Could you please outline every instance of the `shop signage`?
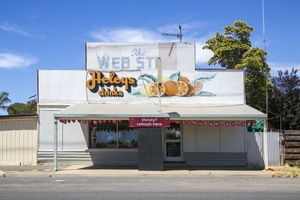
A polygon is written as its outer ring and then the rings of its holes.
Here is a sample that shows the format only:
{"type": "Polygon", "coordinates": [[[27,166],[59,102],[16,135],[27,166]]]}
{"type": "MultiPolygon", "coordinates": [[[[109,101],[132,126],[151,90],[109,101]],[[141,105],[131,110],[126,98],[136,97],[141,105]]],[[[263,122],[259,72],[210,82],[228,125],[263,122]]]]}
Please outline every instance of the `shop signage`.
{"type": "Polygon", "coordinates": [[[150,56],[146,56],[146,51],[145,51],[140,48],[135,48],[131,50],[130,55],[131,56],[119,57],[111,56],[106,56],[98,57],[98,64],[100,69],[109,69],[109,66],[116,70],[126,70],[131,69],[131,66],[136,66],[137,69],[156,69],[157,67],[156,65],[158,57],[150,56]]]}
{"type": "Polygon", "coordinates": [[[91,71],[89,73],[91,77],[88,81],[87,79],[86,85],[89,90],[94,93],[98,93],[100,97],[123,97],[124,95],[123,91],[122,90],[118,90],[117,87],[121,88],[124,87],[127,92],[130,93],[131,91],[131,87],[136,87],[137,85],[137,80],[133,77],[118,77],[118,75],[113,71],[109,72],[109,76],[107,78],[102,72],[98,71],[91,71]]]}
{"type": "Polygon", "coordinates": [[[124,71],[129,70],[144,70],[157,71],[157,63],[158,57],[161,57],[165,65],[164,69],[173,70],[186,69],[195,70],[195,43],[186,43],[164,42],[154,42],[142,43],[138,42],[128,43],[103,43],[93,42],[91,43],[86,43],[86,69],[91,70],[109,70],[116,71],[120,70],[124,71]]]}
{"type": "Polygon", "coordinates": [[[146,117],[144,118],[129,118],[129,127],[134,128],[151,128],[166,127],[170,127],[170,118],[158,117],[146,117]]]}

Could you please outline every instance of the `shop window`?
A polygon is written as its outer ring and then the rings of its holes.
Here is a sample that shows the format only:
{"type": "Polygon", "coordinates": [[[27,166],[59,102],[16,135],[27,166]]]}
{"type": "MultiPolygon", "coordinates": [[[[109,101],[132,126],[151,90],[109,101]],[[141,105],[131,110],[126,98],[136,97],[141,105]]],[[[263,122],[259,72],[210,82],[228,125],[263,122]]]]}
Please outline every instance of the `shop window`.
{"type": "Polygon", "coordinates": [[[91,142],[90,147],[93,148],[100,148],[123,149],[134,149],[138,148],[138,129],[129,128],[129,124],[128,121],[109,121],[103,120],[102,123],[98,123],[97,125],[91,124],[90,127],[90,134],[91,142]]]}
{"type": "Polygon", "coordinates": [[[169,128],[166,129],[166,139],[171,140],[179,140],[181,139],[180,124],[172,123],[171,123],[169,128]]]}

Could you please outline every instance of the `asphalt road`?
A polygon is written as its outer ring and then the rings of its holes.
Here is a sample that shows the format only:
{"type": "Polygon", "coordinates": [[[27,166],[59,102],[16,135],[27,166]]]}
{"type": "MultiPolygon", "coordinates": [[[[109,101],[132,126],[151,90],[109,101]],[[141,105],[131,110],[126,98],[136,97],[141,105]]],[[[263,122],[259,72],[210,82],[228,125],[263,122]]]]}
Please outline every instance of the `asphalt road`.
{"type": "Polygon", "coordinates": [[[40,178],[28,177],[6,177],[0,178],[0,200],[34,200],[38,199],[47,200],[73,200],[82,199],[86,200],[93,199],[107,199],[112,200],[123,199],[121,200],[150,199],[178,200],[187,199],[223,199],[221,200],[249,199],[253,200],[258,199],[268,200],[281,199],[295,199],[299,200],[300,194],[300,178],[279,178],[247,177],[198,177],[122,177],[121,178],[115,177],[44,177],[40,178]]]}

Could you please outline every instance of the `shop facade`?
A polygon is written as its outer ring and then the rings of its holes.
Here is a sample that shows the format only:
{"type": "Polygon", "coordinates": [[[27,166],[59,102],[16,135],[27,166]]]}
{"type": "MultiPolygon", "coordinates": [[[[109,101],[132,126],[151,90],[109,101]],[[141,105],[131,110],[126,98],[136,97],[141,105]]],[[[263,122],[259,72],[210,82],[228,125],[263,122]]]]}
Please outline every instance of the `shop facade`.
{"type": "Polygon", "coordinates": [[[266,115],[245,104],[244,81],[244,71],[232,70],[195,70],[195,45],[191,43],[86,43],[86,68],[82,70],[38,70],[38,98],[39,126],[39,152],[52,154],[56,163],[60,161],[64,152],[68,152],[71,160],[76,161],[75,152],[82,152],[92,165],[105,165],[136,166],[143,170],[148,168],[142,166],[149,166],[153,169],[163,169],[163,162],[183,162],[190,166],[247,166],[247,146],[246,135],[248,126],[253,126],[254,120],[265,119],[266,115]]]}

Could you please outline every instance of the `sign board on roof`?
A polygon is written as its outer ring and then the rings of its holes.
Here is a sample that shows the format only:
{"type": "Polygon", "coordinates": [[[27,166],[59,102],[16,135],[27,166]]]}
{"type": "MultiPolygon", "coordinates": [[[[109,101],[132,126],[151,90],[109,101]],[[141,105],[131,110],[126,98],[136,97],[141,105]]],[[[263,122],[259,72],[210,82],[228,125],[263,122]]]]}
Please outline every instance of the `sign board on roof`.
{"type": "Polygon", "coordinates": [[[163,63],[164,70],[195,70],[195,43],[184,43],[166,42],[160,43],[154,42],[152,43],[86,43],[86,70],[106,71],[110,70],[114,71],[139,70],[157,70],[157,60],[159,56],[163,63]]]}
{"type": "MultiPolygon", "coordinates": [[[[159,101],[157,90],[159,86],[157,83],[157,72],[153,71],[111,71],[107,72],[103,71],[68,70],[67,70],[39,70],[39,103],[54,103],[58,102],[67,104],[82,103],[86,102],[93,103],[117,102],[124,103],[158,103],[159,101]]],[[[185,71],[171,70],[162,72],[163,82],[161,86],[160,100],[162,105],[169,104],[189,104],[194,105],[199,104],[244,104],[244,98],[243,71],[235,70],[227,70],[185,71]]]]}
{"type": "Polygon", "coordinates": [[[244,97],[244,79],[243,71],[217,70],[203,70],[199,71],[195,69],[195,43],[185,43],[165,42],[163,43],[86,43],[86,70],[78,71],[79,70],[43,71],[39,71],[39,88],[44,88],[39,90],[39,98],[40,102],[80,103],[80,102],[99,103],[113,102],[118,103],[158,103],[159,100],[162,104],[219,104],[243,104],[245,100],[244,97]],[[159,77],[157,63],[159,57],[161,61],[161,72],[159,77]]]}

